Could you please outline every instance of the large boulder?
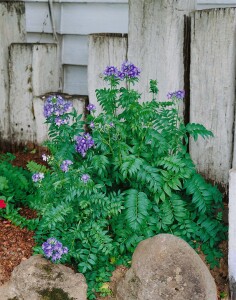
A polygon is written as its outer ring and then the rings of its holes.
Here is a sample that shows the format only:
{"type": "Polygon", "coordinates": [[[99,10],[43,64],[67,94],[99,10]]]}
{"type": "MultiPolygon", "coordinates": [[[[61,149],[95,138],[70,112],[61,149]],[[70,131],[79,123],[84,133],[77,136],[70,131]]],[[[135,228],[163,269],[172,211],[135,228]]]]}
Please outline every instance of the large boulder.
{"type": "Polygon", "coordinates": [[[53,264],[39,255],[35,255],[24,261],[13,270],[10,281],[4,285],[0,287],[0,299],[3,300],[15,299],[20,300],[72,300],[86,300],[87,286],[84,276],[82,274],[76,273],[71,269],[60,264],[53,264]]]}
{"type": "Polygon", "coordinates": [[[208,269],[199,256],[184,240],[169,234],[160,234],[139,243],[133,255],[132,262],[132,266],[118,285],[116,299],[119,300],[217,300],[217,291],[215,283],[208,269]]]}

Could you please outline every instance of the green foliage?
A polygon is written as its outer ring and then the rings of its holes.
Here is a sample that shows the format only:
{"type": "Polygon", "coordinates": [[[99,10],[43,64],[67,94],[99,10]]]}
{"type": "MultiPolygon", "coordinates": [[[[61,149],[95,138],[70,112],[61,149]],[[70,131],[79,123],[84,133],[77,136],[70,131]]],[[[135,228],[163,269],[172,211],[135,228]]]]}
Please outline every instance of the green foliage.
{"type": "Polygon", "coordinates": [[[3,218],[10,219],[15,225],[23,227],[26,226],[31,230],[34,230],[37,226],[39,219],[32,220],[28,220],[19,214],[19,208],[22,206],[29,205],[31,201],[30,199],[36,190],[32,182],[30,172],[20,167],[13,166],[12,162],[15,158],[15,156],[9,153],[0,155],[0,198],[5,200],[6,204],[6,209],[1,209],[0,213],[3,218]]]}
{"type": "Polygon", "coordinates": [[[0,155],[0,197],[9,198],[12,204],[16,207],[18,207],[24,203],[28,203],[28,197],[35,189],[32,183],[30,173],[22,168],[13,166],[11,162],[16,158],[12,154],[8,153],[0,155]]]}
{"type": "MultiPolygon", "coordinates": [[[[222,210],[222,198],[217,188],[207,183],[203,177],[198,174],[190,156],[187,152],[189,135],[195,139],[200,136],[206,138],[213,135],[201,124],[189,124],[185,125],[178,112],[179,100],[175,95],[165,102],[158,102],[155,98],[158,92],[156,80],[150,80],[150,88],[153,98],[150,102],[139,102],[141,95],[130,87],[138,78],[126,80],[127,88],[119,87],[120,80],[114,76],[106,76],[105,79],[111,86],[96,91],[97,99],[104,112],[96,116],[92,111],[84,123],[76,112],[66,113],[66,118],[70,118],[69,124],[56,125],[54,117],[48,118],[50,139],[46,144],[51,152],[48,161],[49,169],[31,162],[27,166],[32,173],[44,173],[44,178],[36,183],[38,189],[34,196],[28,199],[30,207],[37,210],[39,219],[35,221],[35,238],[39,246],[49,237],[54,237],[62,242],[69,250],[66,262],[73,265],[86,276],[89,287],[88,299],[95,299],[95,292],[108,292],[104,283],[108,281],[116,264],[122,263],[127,265],[136,246],[142,240],[160,233],[172,233],[182,238],[195,248],[201,247],[212,267],[217,264],[221,255],[217,245],[225,236],[226,229],[223,225],[219,211],[222,210]],[[75,137],[83,133],[87,124],[95,146],[88,149],[84,156],[76,152],[75,137]],[[62,170],[62,163],[67,160],[72,161],[67,170],[62,170]],[[82,178],[85,174],[90,177],[85,182],[82,178]]],[[[9,177],[1,173],[0,186],[4,190],[8,184],[9,177]]],[[[40,247],[36,247],[34,252],[41,253],[40,247]]],[[[22,183],[28,183],[22,179],[22,183]]]]}

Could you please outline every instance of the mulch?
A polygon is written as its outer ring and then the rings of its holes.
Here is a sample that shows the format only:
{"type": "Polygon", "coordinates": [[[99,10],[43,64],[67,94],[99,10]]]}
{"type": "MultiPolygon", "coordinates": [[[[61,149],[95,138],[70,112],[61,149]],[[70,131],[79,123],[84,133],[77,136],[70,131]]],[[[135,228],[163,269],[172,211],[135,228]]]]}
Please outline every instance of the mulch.
{"type": "MultiPolygon", "coordinates": [[[[33,237],[35,232],[30,231],[25,228],[20,228],[14,225],[8,220],[1,219],[0,222],[0,285],[8,281],[10,277],[11,273],[15,267],[21,263],[21,261],[26,259],[32,256],[32,249],[35,245],[33,237]]],[[[26,208],[22,210],[21,214],[26,217],[33,218],[35,217],[35,212],[26,208]]]]}

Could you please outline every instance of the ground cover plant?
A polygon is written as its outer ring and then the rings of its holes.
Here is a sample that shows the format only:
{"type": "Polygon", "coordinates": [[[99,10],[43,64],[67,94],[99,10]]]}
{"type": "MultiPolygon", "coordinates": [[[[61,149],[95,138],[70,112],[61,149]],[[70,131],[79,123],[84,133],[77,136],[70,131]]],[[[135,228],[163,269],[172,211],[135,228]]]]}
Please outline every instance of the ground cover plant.
{"type": "Polygon", "coordinates": [[[45,101],[44,114],[49,127],[49,140],[45,143],[49,150],[49,155],[43,155],[43,159],[47,161],[49,168],[31,161],[27,167],[32,173],[32,179],[37,189],[32,197],[27,197],[27,205],[38,211],[38,220],[25,220],[20,218],[21,225],[31,226],[35,231],[35,238],[38,246],[34,250],[55,262],[69,263],[85,275],[89,286],[88,299],[96,299],[95,292],[110,293],[104,286],[117,264],[129,265],[133,251],[140,241],[160,233],[171,233],[184,239],[195,249],[202,249],[212,268],[217,264],[221,254],[217,246],[225,237],[226,230],[221,219],[222,197],[217,188],[207,183],[197,171],[187,151],[189,135],[196,139],[200,136],[206,138],[214,135],[201,124],[185,124],[179,114],[178,109],[179,103],[184,97],[184,91],[169,93],[165,102],[156,101],[158,89],[156,80],[150,80],[150,93],[151,101],[140,102],[141,95],[133,88],[140,75],[140,70],[131,63],[124,62],[119,70],[113,66],[108,66],[103,73],[107,87],[96,91],[97,99],[103,110],[101,114],[96,114],[96,107],[92,103],[86,108],[91,112],[84,123],[73,107],[71,103],[56,95],[52,95],[45,101]]]}

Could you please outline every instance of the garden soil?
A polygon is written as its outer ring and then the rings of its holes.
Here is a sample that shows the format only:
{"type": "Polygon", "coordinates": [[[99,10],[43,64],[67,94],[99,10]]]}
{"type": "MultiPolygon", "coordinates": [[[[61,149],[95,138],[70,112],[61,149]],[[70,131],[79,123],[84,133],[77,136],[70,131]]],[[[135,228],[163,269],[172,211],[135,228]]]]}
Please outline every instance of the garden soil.
{"type": "MultiPolygon", "coordinates": [[[[29,258],[32,254],[32,249],[35,245],[33,237],[34,236],[34,232],[19,228],[7,220],[0,219],[0,285],[1,285],[8,281],[15,266],[19,265],[22,260],[29,258]]],[[[223,241],[220,246],[223,253],[223,257],[220,261],[220,266],[210,271],[215,280],[218,290],[218,299],[228,299],[229,292],[228,277],[228,266],[227,262],[228,260],[227,256],[228,252],[228,241],[223,241]]],[[[13,153],[17,157],[13,162],[14,165],[25,168],[27,163],[32,160],[38,163],[43,163],[41,156],[45,152],[44,149],[25,149],[24,151],[13,153]]],[[[121,266],[114,271],[111,282],[106,285],[115,293],[117,283],[124,275],[127,269],[121,266]]],[[[19,211],[22,215],[30,219],[36,217],[36,212],[24,207],[19,211]]],[[[97,300],[110,300],[114,299],[111,295],[101,299],[98,294],[97,300]]],[[[200,253],[200,257],[205,261],[204,255],[200,253]]],[[[227,203],[225,203],[226,207],[227,203]]]]}

